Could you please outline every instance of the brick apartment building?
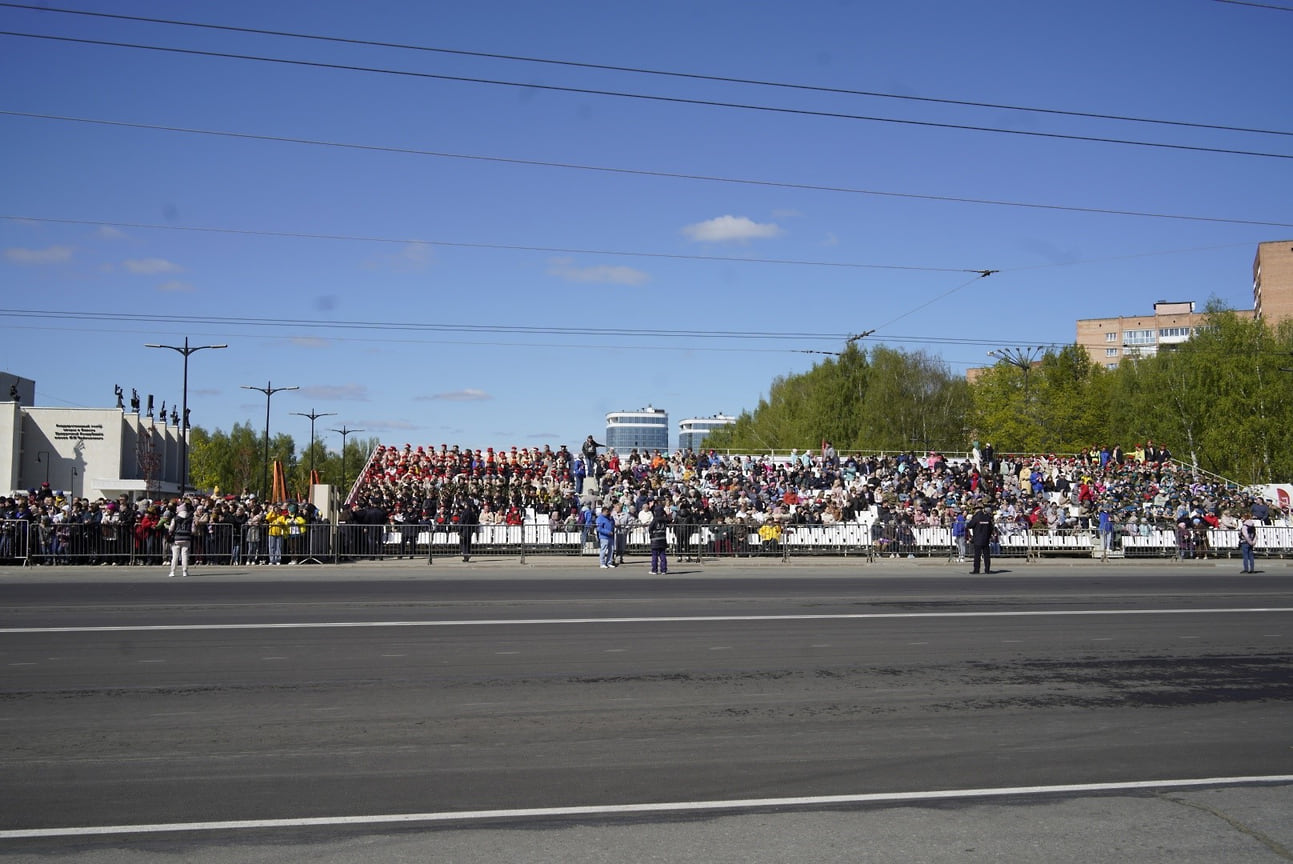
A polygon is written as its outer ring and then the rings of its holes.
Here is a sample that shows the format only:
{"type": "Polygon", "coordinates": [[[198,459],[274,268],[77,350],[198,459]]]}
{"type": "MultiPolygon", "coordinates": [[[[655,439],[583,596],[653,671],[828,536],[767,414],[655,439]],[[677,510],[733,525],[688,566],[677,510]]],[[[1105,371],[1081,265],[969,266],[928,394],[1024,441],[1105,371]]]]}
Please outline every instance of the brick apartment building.
{"type": "MultiPolygon", "coordinates": [[[[1076,343],[1085,349],[1093,362],[1112,368],[1129,356],[1150,356],[1188,340],[1204,317],[1192,301],[1158,301],[1149,314],[1080,320],[1076,321],[1076,343]]],[[[1259,244],[1253,267],[1253,315],[1273,325],[1293,317],[1293,241],[1274,241],[1259,244]]]]}

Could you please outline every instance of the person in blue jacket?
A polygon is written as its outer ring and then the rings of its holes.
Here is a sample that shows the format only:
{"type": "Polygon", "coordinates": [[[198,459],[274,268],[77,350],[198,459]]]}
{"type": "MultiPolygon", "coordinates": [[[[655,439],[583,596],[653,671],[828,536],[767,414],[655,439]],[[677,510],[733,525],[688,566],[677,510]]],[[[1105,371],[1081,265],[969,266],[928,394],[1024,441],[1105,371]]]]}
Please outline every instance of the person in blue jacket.
{"type": "Polygon", "coordinates": [[[599,543],[600,565],[603,569],[617,566],[613,560],[615,522],[612,516],[610,507],[603,507],[596,520],[596,529],[599,543]]]}
{"type": "Polygon", "coordinates": [[[966,524],[967,520],[963,511],[958,510],[951,527],[951,535],[954,540],[957,551],[957,559],[960,564],[966,562],[966,524]]]}

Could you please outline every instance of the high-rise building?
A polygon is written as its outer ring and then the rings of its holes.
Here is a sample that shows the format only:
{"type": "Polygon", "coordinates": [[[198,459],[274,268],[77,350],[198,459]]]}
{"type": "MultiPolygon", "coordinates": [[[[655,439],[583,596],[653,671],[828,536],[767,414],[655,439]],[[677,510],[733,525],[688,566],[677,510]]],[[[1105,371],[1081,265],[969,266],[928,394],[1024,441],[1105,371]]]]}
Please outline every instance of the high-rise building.
{"type": "Polygon", "coordinates": [[[1266,321],[1273,326],[1279,322],[1293,317],[1293,240],[1259,243],[1253,266],[1253,290],[1254,312],[1257,317],[1266,321]]]}
{"type": "Polygon", "coordinates": [[[700,450],[707,435],[712,431],[735,423],[737,418],[725,415],[721,413],[705,418],[690,418],[681,420],[679,430],[679,449],[696,451],[700,450]]]}
{"type": "Polygon", "coordinates": [[[649,406],[636,411],[625,411],[613,412],[606,414],[606,431],[605,444],[621,453],[634,449],[667,452],[669,448],[669,423],[667,411],[649,406]]]}

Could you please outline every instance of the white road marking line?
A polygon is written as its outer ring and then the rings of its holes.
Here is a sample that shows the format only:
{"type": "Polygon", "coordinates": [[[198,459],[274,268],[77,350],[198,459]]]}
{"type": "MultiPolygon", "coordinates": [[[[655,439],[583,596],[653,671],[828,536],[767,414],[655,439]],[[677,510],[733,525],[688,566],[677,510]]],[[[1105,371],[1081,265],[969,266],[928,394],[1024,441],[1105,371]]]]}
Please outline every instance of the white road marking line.
{"type": "Polygon", "coordinates": [[[0,830],[0,839],[22,839],[176,832],[236,831],[253,829],[415,823],[470,822],[486,820],[645,813],[672,813],[824,806],[855,804],[966,799],[986,799],[1031,795],[1071,795],[1125,791],[1182,789],[1223,786],[1282,784],[1293,782],[1293,775],[1256,776],[992,788],[778,798],[667,802],[655,803],[437,812],[379,815],[118,825],[0,830]]]}
{"type": "Polygon", "coordinates": [[[721,651],[732,650],[732,646],[712,646],[708,650],[715,651],[721,651]]]}
{"type": "Polygon", "coordinates": [[[1196,640],[1202,637],[1195,635],[1183,635],[1178,637],[1183,640],[1196,640]]]}
{"type": "Polygon", "coordinates": [[[407,657],[407,654],[382,654],[381,657],[386,658],[398,658],[407,657]]]}
{"type": "Polygon", "coordinates": [[[620,648],[615,648],[611,649],[605,649],[602,653],[625,653],[628,649],[620,648]]]}
{"type": "Polygon", "coordinates": [[[163,659],[142,659],[137,661],[138,663],[145,664],[143,663],[156,664],[164,663],[167,662],[163,659]]]}
{"type": "Polygon", "coordinates": [[[33,661],[29,662],[11,662],[7,665],[11,667],[18,666],[33,666],[38,664],[33,661]]]}
{"type": "Polygon", "coordinates": [[[497,655],[516,655],[522,653],[519,651],[498,651],[494,653],[497,655]]]}
{"type": "Polygon", "coordinates": [[[329,622],[143,625],[0,628],[0,635],[40,634],[53,633],[219,631],[291,629],[347,629],[455,627],[505,627],[549,625],[760,622],[832,620],[843,621],[973,618],[1017,618],[1244,614],[1284,614],[1293,612],[1293,607],[1254,607],[1248,608],[1071,610],[1031,611],[819,614],[579,618],[329,622]]]}
{"type": "Polygon", "coordinates": [[[288,659],[284,656],[267,656],[261,658],[262,662],[267,661],[279,661],[288,659]]]}
{"type": "Polygon", "coordinates": [[[1093,641],[1112,641],[1114,637],[1093,637],[1093,641]]]}

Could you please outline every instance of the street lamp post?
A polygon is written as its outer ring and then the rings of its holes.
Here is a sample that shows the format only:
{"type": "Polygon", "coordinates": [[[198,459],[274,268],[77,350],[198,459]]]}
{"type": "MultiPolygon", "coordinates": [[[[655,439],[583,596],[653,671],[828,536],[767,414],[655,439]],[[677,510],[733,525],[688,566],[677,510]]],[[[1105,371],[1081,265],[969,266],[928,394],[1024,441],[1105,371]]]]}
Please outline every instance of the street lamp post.
{"type": "Polygon", "coordinates": [[[263,387],[248,385],[241,385],[243,389],[253,390],[264,393],[266,397],[266,406],[264,462],[262,496],[267,496],[269,492],[269,454],[270,402],[273,394],[281,391],[298,390],[298,386],[273,387],[271,382],[267,381],[267,385],[263,387]]]}
{"type": "Polygon", "coordinates": [[[311,483],[313,480],[315,467],[314,454],[315,430],[315,421],[319,418],[325,416],[336,416],[335,412],[316,412],[312,409],[310,413],[296,412],[291,412],[296,416],[301,416],[306,417],[311,420],[310,449],[310,471],[311,483]]]}
{"type": "Polygon", "coordinates": [[[347,435],[366,430],[361,429],[348,429],[344,426],[340,429],[331,430],[341,435],[343,439],[341,475],[341,482],[340,487],[343,495],[348,495],[348,491],[346,488],[346,445],[347,435]]]}
{"type": "Polygon", "coordinates": [[[1031,421],[1034,416],[1029,405],[1029,374],[1039,356],[1045,352],[1044,346],[1022,346],[987,351],[988,356],[992,357],[1020,370],[1022,374],[1023,403],[1025,416],[1031,421]]]}
{"type": "Polygon", "coordinates": [[[189,411],[187,405],[188,359],[191,354],[204,349],[219,349],[228,348],[227,344],[190,346],[186,336],[183,346],[179,346],[159,344],[146,344],[145,347],[154,348],[166,348],[180,353],[183,357],[182,410],[181,443],[182,455],[179,490],[179,494],[182,499],[187,491],[189,411]]]}

